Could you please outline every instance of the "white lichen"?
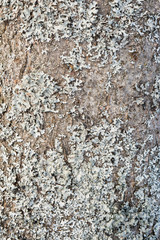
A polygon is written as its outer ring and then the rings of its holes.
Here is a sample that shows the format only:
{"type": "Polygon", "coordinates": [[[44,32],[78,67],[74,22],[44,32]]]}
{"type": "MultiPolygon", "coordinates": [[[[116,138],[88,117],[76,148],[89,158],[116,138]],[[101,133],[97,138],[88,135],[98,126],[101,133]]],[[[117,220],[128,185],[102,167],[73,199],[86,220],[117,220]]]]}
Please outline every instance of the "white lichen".
{"type": "Polygon", "coordinates": [[[43,122],[44,117],[44,113],[51,112],[56,114],[56,104],[59,100],[56,94],[60,91],[60,88],[54,80],[53,78],[41,72],[37,73],[33,73],[29,75],[24,76],[20,85],[16,85],[13,92],[13,100],[10,106],[10,111],[6,114],[7,119],[11,120],[15,120],[17,123],[20,122],[21,127],[32,135],[37,137],[44,133],[43,127],[44,121],[43,122]]]}

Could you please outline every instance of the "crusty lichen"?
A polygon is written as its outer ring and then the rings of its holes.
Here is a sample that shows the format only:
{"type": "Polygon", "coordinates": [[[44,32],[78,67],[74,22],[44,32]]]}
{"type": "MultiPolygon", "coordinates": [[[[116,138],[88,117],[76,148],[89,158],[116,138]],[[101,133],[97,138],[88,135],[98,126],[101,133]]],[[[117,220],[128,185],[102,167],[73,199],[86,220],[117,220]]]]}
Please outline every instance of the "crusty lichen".
{"type": "Polygon", "coordinates": [[[23,129],[28,131],[35,137],[37,137],[44,133],[43,126],[43,114],[49,112],[56,112],[56,103],[60,102],[55,94],[61,89],[52,78],[42,72],[38,73],[33,73],[29,75],[24,76],[22,80],[21,85],[16,85],[13,92],[13,98],[12,103],[10,106],[10,110],[7,115],[7,119],[11,120],[15,120],[17,123],[20,122],[23,129]]]}
{"type": "MultiPolygon", "coordinates": [[[[160,215],[157,204],[159,169],[159,148],[156,147],[150,151],[144,151],[146,145],[148,140],[141,145],[134,142],[132,138],[132,129],[123,131],[123,122],[119,120],[115,120],[113,124],[109,124],[106,120],[102,120],[97,126],[93,126],[88,133],[82,124],[68,127],[68,131],[73,133],[69,141],[71,148],[66,161],[60,139],[56,142],[55,149],[48,150],[45,155],[40,155],[30,148],[30,143],[23,143],[23,147],[19,146],[20,139],[11,144],[11,148],[10,157],[7,149],[2,145],[2,160],[6,167],[1,172],[1,192],[4,197],[6,202],[13,204],[1,210],[2,220],[6,211],[10,211],[8,227],[10,229],[14,227],[14,231],[9,235],[16,239],[17,234],[23,235],[25,230],[33,239],[50,239],[54,237],[58,239],[64,238],[68,232],[70,238],[79,239],[99,238],[104,239],[113,236],[113,234],[119,238],[136,239],[149,238],[158,239],[158,230],[156,224],[160,215]],[[153,232],[151,232],[151,226],[155,226],[153,232]],[[46,229],[51,227],[52,231],[46,229]]],[[[7,228],[4,228],[1,234],[5,236],[7,228]]]]}
{"type": "MultiPolygon", "coordinates": [[[[70,0],[27,0],[23,1],[19,0],[0,1],[0,21],[3,25],[0,32],[2,39],[0,50],[2,62],[0,66],[0,160],[0,239],[34,239],[39,240],[68,239],[96,239],[158,240],[160,236],[159,225],[160,221],[159,198],[160,194],[159,175],[159,163],[160,155],[159,140],[160,122],[159,118],[160,90],[158,65],[159,61],[159,13],[155,10],[154,15],[149,9],[150,1],[138,0],[118,0],[108,1],[107,15],[100,9],[103,5],[102,1],[70,0]],[[45,65],[45,61],[49,61],[50,65],[45,65]],[[59,51],[58,59],[55,51],[59,51]]],[[[152,4],[159,4],[155,0],[152,4]]]]}

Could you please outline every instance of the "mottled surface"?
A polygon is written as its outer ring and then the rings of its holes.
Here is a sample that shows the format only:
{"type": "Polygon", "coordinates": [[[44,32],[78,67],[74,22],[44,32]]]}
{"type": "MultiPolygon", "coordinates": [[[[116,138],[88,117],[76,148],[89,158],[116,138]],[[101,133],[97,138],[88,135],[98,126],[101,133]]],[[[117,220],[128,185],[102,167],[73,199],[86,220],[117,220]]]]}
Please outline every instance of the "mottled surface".
{"type": "Polygon", "coordinates": [[[160,240],[160,174],[159,170],[160,152],[160,49],[160,1],[154,0],[94,0],[0,0],[0,239],[5,240],[67,240],[71,239],[86,240],[160,240]]]}

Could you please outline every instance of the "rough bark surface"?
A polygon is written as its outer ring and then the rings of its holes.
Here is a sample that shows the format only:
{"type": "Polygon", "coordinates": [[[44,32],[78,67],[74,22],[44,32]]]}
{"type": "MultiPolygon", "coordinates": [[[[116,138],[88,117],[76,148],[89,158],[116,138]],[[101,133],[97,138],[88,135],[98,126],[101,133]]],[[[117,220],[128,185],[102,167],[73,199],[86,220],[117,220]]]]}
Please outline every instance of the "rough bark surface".
{"type": "Polygon", "coordinates": [[[160,1],[151,0],[94,0],[0,0],[0,239],[46,240],[78,239],[87,240],[143,240],[160,240],[160,186],[159,182],[160,140],[160,67],[160,1]]]}

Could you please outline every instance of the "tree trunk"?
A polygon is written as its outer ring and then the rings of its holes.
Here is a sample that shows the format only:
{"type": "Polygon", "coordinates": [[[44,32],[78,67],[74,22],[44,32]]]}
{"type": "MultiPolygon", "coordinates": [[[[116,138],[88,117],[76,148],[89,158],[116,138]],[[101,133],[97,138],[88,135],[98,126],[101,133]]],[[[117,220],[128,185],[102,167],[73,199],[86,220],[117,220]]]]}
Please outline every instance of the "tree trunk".
{"type": "Polygon", "coordinates": [[[0,239],[55,240],[69,239],[96,240],[142,240],[160,240],[160,217],[159,204],[160,198],[159,169],[160,149],[159,144],[160,116],[159,112],[160,102],[160,1],[151,0],[78,0],[0,0],[0,179],[0,239]]]}

